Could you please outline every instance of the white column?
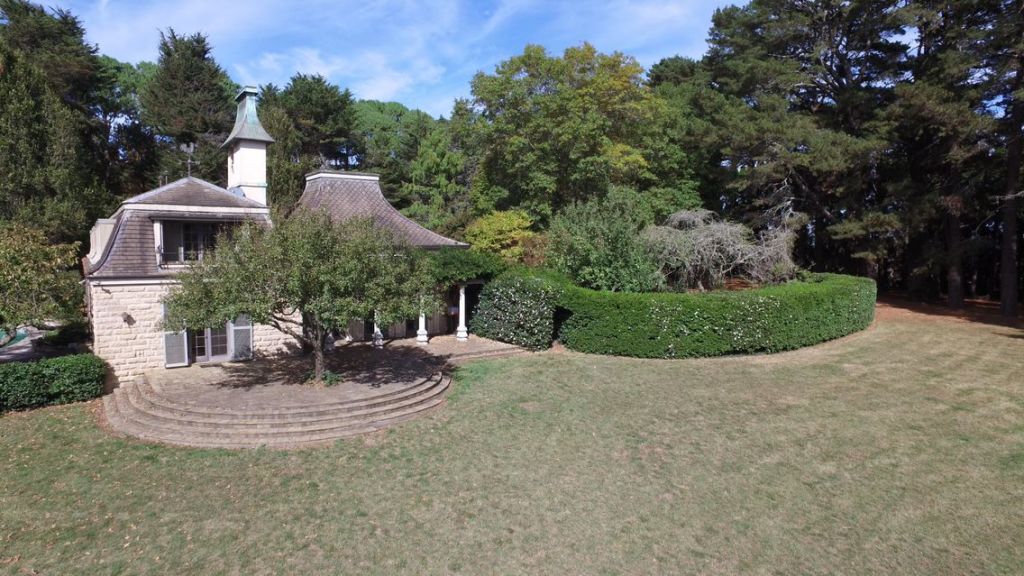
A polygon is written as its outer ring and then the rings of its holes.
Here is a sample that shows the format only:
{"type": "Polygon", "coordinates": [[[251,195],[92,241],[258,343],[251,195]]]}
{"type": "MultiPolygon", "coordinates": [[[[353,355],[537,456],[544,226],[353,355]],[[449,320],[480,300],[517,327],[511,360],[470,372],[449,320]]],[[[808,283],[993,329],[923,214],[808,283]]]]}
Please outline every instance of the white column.
{"type": "Polygon", "coordinates": [[[418,328],[417,333],[416,340],[418,344],[424,345],[428,343],[428,335],[426,327],[426,321],[425,314],[421,311],[418,318],[418,328]]]}
{"type": "Polygon", "coordinates": [[[376,311],[374,315],[373,331],[372,340],[372,344],[374,348],[383,348],[383,335],[381,331],[377,322],[377,316],[376,311]]]}
{"type": "Polygon", "coordinates": [[[459,307],[458,311],[459,315],[459,321],[456,333],[457,340],[462,341],[466,341],[468,338],[468,332],[466,324],[466,309],[465,284],[459,284],[459,307]]]}

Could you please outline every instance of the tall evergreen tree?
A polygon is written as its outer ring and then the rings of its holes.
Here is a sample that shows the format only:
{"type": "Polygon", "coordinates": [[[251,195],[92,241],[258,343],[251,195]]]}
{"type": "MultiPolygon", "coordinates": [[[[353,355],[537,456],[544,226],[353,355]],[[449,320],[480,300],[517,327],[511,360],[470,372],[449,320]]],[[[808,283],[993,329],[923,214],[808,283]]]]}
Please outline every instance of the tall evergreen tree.
{"type": "Polygon", "coordinates": [[[102,170],[102,155],[96,119],[91,113],[97,94],[106,86],[94,48],[84,43],[84,33],[76,18],[63,11],[47,12],[44,8],[22,1],[6,0],[0,4],[0,161],[0,220],[15,220],[40,229],[55,241],[83,240],[94,218],[109,208],[113,200],[98,182],[102,170]]]}
{"type": "Polygon", "coordinates": [[[285,109],[301,136],[302,155],[316,156],[324,167],[348,168],[354,152],[352,133],[354,121],[353,100],[350,92],[328,82],[323,76],[315,75],[296,74],[283,89],[276,94],[272,103],[285,109]]]}
{"type": "Polygon", "coordinates": [[[360,169],[381,173],[381,184],[386,197],[398,207],[405,208],[415,201],[415,197],[409,195],[405,185],[411,181],[411,164],[416,157],[422,142],[434,127],[435,121],[427,114],[419,110],[414,110],[396,102],[370,101],[358,101],[355,105],[355,131],[359,152],[358,165],[360,169]]]}
{"type": "Polygon", "coordinates": [[[226,152],[220,147],[232,125],[234,112],[233,95],[234,84],[212,56],[212,48],[204,34],[180,35],[170,28],[166,33],[161,32],[157,67],[151,78],[144,84],[140,96],[143,121],[162,137],[161,171],[163,180],[174,180],[189,173],[222,185],[226,183],[226,152]]]}

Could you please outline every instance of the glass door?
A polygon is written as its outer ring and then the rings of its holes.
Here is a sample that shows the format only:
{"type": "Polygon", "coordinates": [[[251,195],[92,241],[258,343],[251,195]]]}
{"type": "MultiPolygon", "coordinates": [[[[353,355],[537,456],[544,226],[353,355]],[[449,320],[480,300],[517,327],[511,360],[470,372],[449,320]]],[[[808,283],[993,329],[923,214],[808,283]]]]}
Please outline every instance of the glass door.
{"type": "Polygon", "coordinates": [[[191,344],[192,361],[197,362],[222,361],[231,360],[228,325],[201,330],[189,331],[188,336],[191,344]]]}

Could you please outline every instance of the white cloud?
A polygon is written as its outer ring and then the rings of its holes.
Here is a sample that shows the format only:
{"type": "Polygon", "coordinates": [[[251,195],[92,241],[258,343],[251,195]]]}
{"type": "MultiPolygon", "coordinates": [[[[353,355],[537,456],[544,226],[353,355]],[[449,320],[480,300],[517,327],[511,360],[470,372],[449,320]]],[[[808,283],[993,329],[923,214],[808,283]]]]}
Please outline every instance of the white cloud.
{"type": "Polygon", "coordinates": [[[180,33],[202,32],[208,35],[218,61],[240,82],[251,84],[284,83],[296,72],[321,74],[363,98],[395,99],[437,115],[449,113],[453,98],[467,95],[473,73],[492,70],[495,64],[520,52],[527,42],[542,43],[554,53],[588,39],[602,52],[618,50],[634,55],[645,65],[677,53],[700,56],[714,6],[726,0],[605,0],[550,1],[536,0],[365,0],[358,2],[330,0],[306,0],[299,6],[287,0],[249,0],[244,3],[202,0],[55,0],[82,18],[90,41],[98,44],[102,52],[126,61],[155,60],[159,31],[172,27],[180,33]]]}

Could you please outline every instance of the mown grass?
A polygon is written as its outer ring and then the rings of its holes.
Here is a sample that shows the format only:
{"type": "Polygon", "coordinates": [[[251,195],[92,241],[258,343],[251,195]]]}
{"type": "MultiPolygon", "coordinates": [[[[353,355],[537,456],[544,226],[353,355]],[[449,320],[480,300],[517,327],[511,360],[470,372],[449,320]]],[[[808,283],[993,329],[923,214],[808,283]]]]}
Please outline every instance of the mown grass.
{"type": "Polygon", "coordinates": [[[628,574],[685,572],[774,574],[879,573],[919,574],[1024,573],[1024,332],[1017,329],[889,311],[868,331],[826,345],[774,356],[673,361],[637,360],[557,353],[475,363],[463,368],[446,408],[378,436],[300,452],[190,450],[113,439],[97,427],[88,404],[0,416],[0,572],[49,574],[516,573],[628,574]]]}

